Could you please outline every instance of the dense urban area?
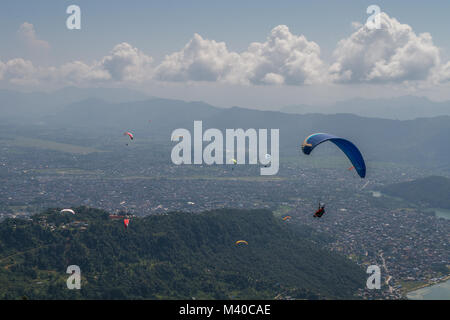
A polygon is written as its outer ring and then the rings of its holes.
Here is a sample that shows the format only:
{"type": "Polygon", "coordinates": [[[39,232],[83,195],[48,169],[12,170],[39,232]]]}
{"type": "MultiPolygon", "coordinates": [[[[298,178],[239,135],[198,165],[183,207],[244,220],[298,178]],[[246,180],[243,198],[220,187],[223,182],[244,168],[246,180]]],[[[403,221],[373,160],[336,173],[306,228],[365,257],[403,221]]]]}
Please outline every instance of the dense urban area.
{"type": "MultiPolygon", "coordinates": [[[[281,159],[279,174],[274,176],[259,176],[259,165],[173,165],[167,155],[170,146],[150,152],[125,145],[113,151],[76,153],[21,146],[2,143],[0,157],[0,218],[26,218],[47,208],[66,208],[82,206],[104,209],[113,215],[124,214],[139,216],[168,213],[174,211],[200,212],[217,208],[270,209],[279,217],[292,216],[286,223],[307,225],[330,236],[332,240],[326,245],[330,250],[339,252],[363,266],[376,265],[380,266],[383,284],[381,290],[361,290],[360,296],[364,298],[404,298],[407,291],[413,288],[441,281],[448,276],[450,228],[449,220],[437,217],[424,206],[418,206],[381,194],[377,190],[384,185],[414,179],[431,173],[411,167],[399,167],[391,164],[369,163],[367,179],[362,180],[351,170],[347,170],[345,159],[336,155],[322,159],[321,154],[306,160],[299,154],[281,159]],[[320,202],[326,203],[327,213],[321,220],[311,217],[320,202]]],[[[81,222],[78,227],[85,227],[81,222]]]]}

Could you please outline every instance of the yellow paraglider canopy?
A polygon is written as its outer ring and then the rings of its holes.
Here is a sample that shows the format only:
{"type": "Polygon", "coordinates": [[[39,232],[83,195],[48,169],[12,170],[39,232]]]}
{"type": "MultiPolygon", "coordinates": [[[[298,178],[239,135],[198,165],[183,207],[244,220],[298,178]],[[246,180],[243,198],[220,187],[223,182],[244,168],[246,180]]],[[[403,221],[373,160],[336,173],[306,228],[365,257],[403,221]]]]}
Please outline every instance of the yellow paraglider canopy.
{"type": "Polygon", "coordinates": [[[241,243],[243,243],[247,245],[248,245],[248,242],[244,240],[238,240],[238,242],[237,240],[235,244],[237,245],[241,243]]]}

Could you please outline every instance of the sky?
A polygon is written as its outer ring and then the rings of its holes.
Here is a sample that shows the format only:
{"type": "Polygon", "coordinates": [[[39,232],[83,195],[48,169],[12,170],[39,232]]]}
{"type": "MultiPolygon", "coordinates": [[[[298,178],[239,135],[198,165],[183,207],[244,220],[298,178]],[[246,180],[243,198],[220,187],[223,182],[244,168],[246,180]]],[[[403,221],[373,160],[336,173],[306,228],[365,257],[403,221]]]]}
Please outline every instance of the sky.
{"type": "Polygon", "coordinates": [[[366,1],[362,0],[270,1],[265,0],[189,1],[115,1],[95,0],[70,1],[54,0],[38,1],[6,0],[2,2],[0,16],[0,88],[31,91],[52,90],[66,86],[93,87],[124,87],[142,91],[154,96],[187,100],[199,100],[220,106],[237,105],[265,109],[294,104],[327,104],[356,97],[371,98],[407,95],[425,96],[433,100],[450,100],[450,39],[448,35],[450,2],[438,1],[366,1]],[[66,10],[69,5],[79,5],[81,12],[81,30],[69,30],[66,26],[67,15],[66,10]],[[380,7],[380,29],[370,29],[366,22],[370,15],[366,10],[371,4],[380,7]]]}

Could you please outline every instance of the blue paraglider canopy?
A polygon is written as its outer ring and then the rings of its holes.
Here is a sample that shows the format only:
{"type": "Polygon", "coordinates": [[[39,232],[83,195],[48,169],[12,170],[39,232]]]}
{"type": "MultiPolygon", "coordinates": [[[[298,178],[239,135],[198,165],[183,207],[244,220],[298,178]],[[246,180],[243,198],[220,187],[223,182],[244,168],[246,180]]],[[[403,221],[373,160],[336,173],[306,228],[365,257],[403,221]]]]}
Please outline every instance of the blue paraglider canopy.
{"type": "Polygon", "coordinates": [[[366,174],[366,169],[365,162],[359,149],[351,142],[347,140],[330,134],[324,133],[316,133],[309,136],[303,141],[302,146],[302,150],[304,154],[309,155],[315,147],[324,142],[329,141],[333,142],[336,145],[343,151],[351,162],[360,177],[364,178],[366,174]]]}

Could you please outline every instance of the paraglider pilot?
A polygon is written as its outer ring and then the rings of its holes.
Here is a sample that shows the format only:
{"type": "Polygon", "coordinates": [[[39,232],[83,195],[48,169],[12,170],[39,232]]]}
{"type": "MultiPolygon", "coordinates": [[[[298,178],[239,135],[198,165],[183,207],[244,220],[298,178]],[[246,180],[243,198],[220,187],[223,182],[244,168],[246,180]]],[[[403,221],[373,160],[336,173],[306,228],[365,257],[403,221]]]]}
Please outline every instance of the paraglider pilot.
{"type": "Polygon", "coordinates": [[[325,207],[324,203],[322,206],[319,202],[319,207],[317,211],[315,212],[313,217],[317,217],[318,218],[322,217],[322,216],[325,212],[325,207]]]}

